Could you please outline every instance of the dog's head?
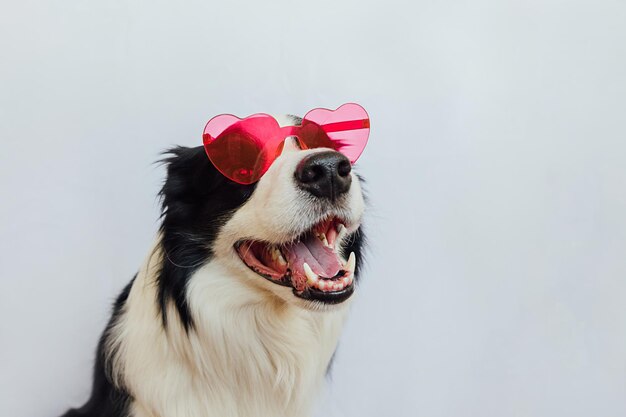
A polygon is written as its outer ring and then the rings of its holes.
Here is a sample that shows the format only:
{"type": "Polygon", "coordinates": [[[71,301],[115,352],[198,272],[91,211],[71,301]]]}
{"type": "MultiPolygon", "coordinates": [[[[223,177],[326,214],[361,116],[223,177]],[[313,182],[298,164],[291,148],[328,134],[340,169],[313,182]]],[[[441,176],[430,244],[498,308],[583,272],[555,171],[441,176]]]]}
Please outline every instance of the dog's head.
{"type": "MultiPolygon", "coordinates": [[[[317,309],[342,303],[352,295],[361,262],[362,234],[361,221],[364,210],[364,201],[359,177],[355,174],[349,161],[343,154],[327,148],[301,150],[294,138],[287,138],[280,155],[258,182],[250,185],[237,184],[220,174],[207,157],[202,147],[171,149],[166,160],[167,178],[160,194],[163,200],[162,247],[165,256],[159,278],[159,299],[163,312],[167,303],[173,300],[185,324],[191,321],[184,296],[188,279],[196,269],[209,262],[217,262],[241,283],[304,308],[317,309]]],[[[298,118],[292,118],[293,123],[298,123],[298,118]]]]}

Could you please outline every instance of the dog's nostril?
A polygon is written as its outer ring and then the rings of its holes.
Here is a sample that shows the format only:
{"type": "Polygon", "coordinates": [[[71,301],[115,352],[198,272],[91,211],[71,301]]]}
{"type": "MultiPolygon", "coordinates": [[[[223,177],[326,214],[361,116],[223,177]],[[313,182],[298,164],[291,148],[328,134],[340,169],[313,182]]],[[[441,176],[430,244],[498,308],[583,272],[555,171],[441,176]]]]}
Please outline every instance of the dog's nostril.
{"type": "Polygon", "coordinates": [[[296,182],[300,188],[308,192],[317,197],[330,198],[328,199],[333,200],[350,189],[351,181],[351,165],[347,157],[340,153],[335,151],[329,151],[312,154],[306,157],[300,162],[296,169],[295,176],[296,182]]]}
{"type": "Polygon", "coordinates": [[[325,171],[323,167],[318,165],[314,165],[312,166],[308,166],[304,167],[300,176],[299,177],[299,181],[303,183],[309,183],[321,180],[325,175],[325,171]]]}
{"type": "Polygon", "coordinates": [[[351,171],[351,165],[349,161],[347,160],[342,160],[339,164],[337,170],[338,174],[342,177],[345,177],[349,175],[351,171]]]}

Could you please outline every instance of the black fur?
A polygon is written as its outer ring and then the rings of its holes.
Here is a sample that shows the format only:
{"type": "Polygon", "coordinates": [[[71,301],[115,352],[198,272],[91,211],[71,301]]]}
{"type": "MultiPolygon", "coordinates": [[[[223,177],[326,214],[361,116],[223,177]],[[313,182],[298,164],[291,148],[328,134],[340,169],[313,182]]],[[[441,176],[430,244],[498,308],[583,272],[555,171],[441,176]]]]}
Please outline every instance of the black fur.
{"type": "MultiPolygon", "coordinates": [[[[228,180],[218,172],[208,159],[202,147],[189,148],[177,147],[168,151],[162,162],[167,166],[167,178],[159,194],[162,200],[162,223],[160,228],[164,257],[157,280],[158,288],[158,303],[163,324],[167,327],[167,321],[179,319],[188,332],[194,325],[188,307],[185,295],[187,283],[194,271],[212,258],[212,245],[220,229],[230,218],[236,209],[242,205],[251,197],[256,185],[241,185],[228,180]],[[167,317],[166,306],[171,299],[174,303],[179,317],[167,317]]],[[[132,397],[122,388],[116,388],[111,381],[106,367],[104,350],[109,331],[118,318],[129,294],[134,277],[116,300],[111,318],[101,338],[97,349],[92,392],[89,401],[81,408],[70,410],[61,417],[127,417],[132,397]]],[[[344,252],[348,254],[353,250],[359,260],[356,266],[355,276],[357,280],[361,266],[364,237],[361,228],[350,237],[344,252]]]]}
{"type": "Polygon", "coordinates": [[[116,322],[127,299],[136,275],[123,290],[114,304],[112,316],[108,323],[106,328],[101,337],[97,349],[93,377],[92,393],[88,402],[78,409],[71,409],[61,417],[126,417],[128,414],[128,408],[131,397],[125,390],[116,388],[112,383],[109,377],[109,373],[105,363],[105,347],[107,335],[112,327],[116,322]]]}

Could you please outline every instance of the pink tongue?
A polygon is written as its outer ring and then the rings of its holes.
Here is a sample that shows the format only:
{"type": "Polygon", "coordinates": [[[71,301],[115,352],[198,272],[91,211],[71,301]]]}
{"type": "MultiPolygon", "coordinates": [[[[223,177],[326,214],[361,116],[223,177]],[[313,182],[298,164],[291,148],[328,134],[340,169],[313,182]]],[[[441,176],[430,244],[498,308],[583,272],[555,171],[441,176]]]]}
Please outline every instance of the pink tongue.
{"type": "Polygon", "coordinates": [[[311,237],[303,241],[292,244],[287,246],[284,251],[292,273],[304,276],[303,263],[306,262],[317,275],[327,278],[332,278],[341,270],[341,264],[337,256],[333,250],[323,245],[321,241],[315,237],[311,237]]]}

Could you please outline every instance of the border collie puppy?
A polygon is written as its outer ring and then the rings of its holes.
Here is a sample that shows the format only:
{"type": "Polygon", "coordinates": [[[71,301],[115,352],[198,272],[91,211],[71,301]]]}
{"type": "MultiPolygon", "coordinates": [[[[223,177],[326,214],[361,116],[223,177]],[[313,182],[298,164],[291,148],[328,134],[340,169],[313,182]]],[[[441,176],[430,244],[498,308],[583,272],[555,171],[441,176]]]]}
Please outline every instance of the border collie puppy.
{"type": "MultiPolygon", "coordinates": [[[[359,180],[345,155],[327,148],[301,150],[296,140],[289,136],[280,155],[256,184],[242,185],[225,178],[212,164],[202,148],[173,148],[166,157],[167,177],[161,192],[163,208],[161,232],[141,268],[116,301],[110,321],[102,336],[98,348],[91,397],[83,407],[67,411],[64,417],[308,417],[337,345],[358,274],[363,236],[360,226],[365,205],[359,180]]],[[[289,116],[290,124],[298,124],[301,119],[289,116]]]]}

